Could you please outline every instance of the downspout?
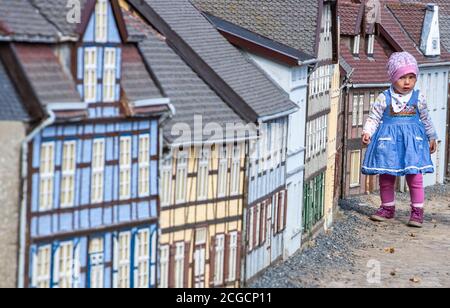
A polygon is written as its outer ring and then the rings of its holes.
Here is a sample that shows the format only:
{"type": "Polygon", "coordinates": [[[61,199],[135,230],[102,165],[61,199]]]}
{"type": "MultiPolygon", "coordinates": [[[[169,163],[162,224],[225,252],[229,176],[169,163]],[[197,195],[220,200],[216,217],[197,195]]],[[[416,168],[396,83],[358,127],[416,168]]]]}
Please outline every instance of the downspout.
{"type": "Polygon", "coordinates": [[[35,136],[47,127],[53,125],[56,119],[55,113],[49,107],[47,109],[48,118],[39,124],[31,133],[27,135],[21,146],[22,148],[22,168],[21,172],[22,182],[22,195],[20,215],[19,246],[19,255],[18,278],[18,288],[25,288],[25,267],[26,245],[26,237],[27,210],[28,178],[28,144],[33,140],[35,136]]]}
{"type": "Polygon", "coordinates": [[[350,94],[349,93],[349,88],[353,86],[351,82],[351,77],[354,73],[354,68],[347,76],[340,90],[345,90],[345,92],[342,96],[344,103],[344,123],[343,130],[344,128],[343,141],[343,145],[342,158],[341,156],[342,162],[342,167],[341,188],[341,198],[345,198],[346,196],[345,192],[346,190],[347,158],[348,134],[348,107],[350,94]]]}

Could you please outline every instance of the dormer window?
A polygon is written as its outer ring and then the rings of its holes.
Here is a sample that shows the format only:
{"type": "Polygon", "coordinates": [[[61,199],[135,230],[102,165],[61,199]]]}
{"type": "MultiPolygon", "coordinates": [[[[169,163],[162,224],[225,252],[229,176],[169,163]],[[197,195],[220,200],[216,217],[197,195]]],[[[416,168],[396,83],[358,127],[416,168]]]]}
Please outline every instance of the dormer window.
{"type": "Polygon", "coordinates": [[[374,52],[375,35],[369,35],[368,38],[368,46],[367,53],[369,56],[373,56],[374,52]]]}
{"type": "Polygon", "coordinates": [[[359,56],[360,50],[360,35],[356,35],[358,36],[355,36],[353,44],[353,55],[355,56],[359,56]]]}
{"type": "Polygon", "coordinates": [[[95,41],[103,43],[106,42],[107,38],[107,0],[98,0],[96,6],[95,12],[96,16],[95,21],[95,41]]]}

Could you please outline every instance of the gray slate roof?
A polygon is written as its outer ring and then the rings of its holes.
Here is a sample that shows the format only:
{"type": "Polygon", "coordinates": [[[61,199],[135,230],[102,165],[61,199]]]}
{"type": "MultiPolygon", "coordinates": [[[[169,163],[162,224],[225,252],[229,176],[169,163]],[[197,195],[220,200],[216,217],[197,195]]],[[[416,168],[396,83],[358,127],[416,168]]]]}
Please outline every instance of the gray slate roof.
{"type": "Polygon", "coordinates": [[[0,121],[23,121],[29,119],[29,117],[23,106],[22,102],[17,92],[6,71],[2,61],[0,61],[0,121]]]}
{"type": "Polygon", "coordinates": [[[8,40],[12,39],[18,41],[41,42],[48,42],[55,41],[58,37],[58,30],[44,18],[35,7],[31,4],[29,0],[0,0],[0,40],[8,40]]]}
{"type": "Polygon", "coordinates": [[[256,33],[264,36],[288,46],[302,51],[312,55],[316,54],[315,48],[316,42],[316,30],[318,26],[318,22],[319,0],[191,0],[199,9],[256,33]]]}
{"type": "MultiPolygon", "coordinates": [[[[77,23],[68,23],[67,16],[69,12],[69,8],[67,8],[68,0],[27,0],[31,2],[48,21],[55,26],[62,35],[67,36],[77,37],[76,29],[78,25],[77,23]]],[[[80,4],[81,13],[82,12],[88,0],[77,0],[80,4]]]]}
{"type": "Polygon", "coordinates": [[[212,123],[216,123],[222,126],[228,123],[242,123],[241,118],[213,91],[162,39],[150,34],[150,36],[139,44],[139,48],[147,64],[148,64],[160,83],[165,93],[171,100],[176,109],[176,114],[164,127],[164,137],[170,143],[174,141],[177,137],[171,135],[172,127],[177,124],[180,125],[187,124],[192,130],[194,127],[194,115],[201,115],[203,118],[203,124],[212,123]]]}
{"type": "Polygon", "coordinates": [[[275,85],[251,60],[246,58],[242,53],[228,42],[188,0],[146,0],[145,2],[193,49],[230,87],[261,117],[266,116],[270,116],[295,109],[296,105],[290,101],[286,93],[280,88],[275,85]]]}

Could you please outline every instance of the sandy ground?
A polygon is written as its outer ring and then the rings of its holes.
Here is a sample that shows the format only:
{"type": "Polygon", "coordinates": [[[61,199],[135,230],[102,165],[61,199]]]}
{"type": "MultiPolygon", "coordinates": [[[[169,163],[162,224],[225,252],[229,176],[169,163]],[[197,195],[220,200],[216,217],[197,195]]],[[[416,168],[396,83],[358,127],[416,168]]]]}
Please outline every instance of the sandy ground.
{"type": "Polygon", "coordinates": [[[269,269],[250,286],[257,287],[364,287],[372,288],[387,287],[450,287],[450,185],[440,185],[427,190],[427,199],[424,229],[415,229],[405,226],[409,219],[409,196],[405,194],[398,194],[397,216],[395,220],[383,223],[374,223],[367,218],[379,207],[379,199],[376,194],[351,200],[343,201],[333,231],[322,235],[310,243],[310,247],[285,262],[269,269]]]}

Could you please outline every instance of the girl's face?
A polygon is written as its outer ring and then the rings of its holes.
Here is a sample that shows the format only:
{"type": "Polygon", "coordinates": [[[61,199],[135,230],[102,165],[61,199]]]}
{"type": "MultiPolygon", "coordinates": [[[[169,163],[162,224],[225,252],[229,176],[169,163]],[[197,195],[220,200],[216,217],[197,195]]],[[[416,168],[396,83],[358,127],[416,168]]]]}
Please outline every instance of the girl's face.
{"type": "Polygon", "coordinates": [[[416,75],[411,73],[406,75],[402,77],[394,84],[394,88],[397,93],[402,94],[407,94],[411,92],[415,87],[417,80],[417,79],[416,75]]]}

